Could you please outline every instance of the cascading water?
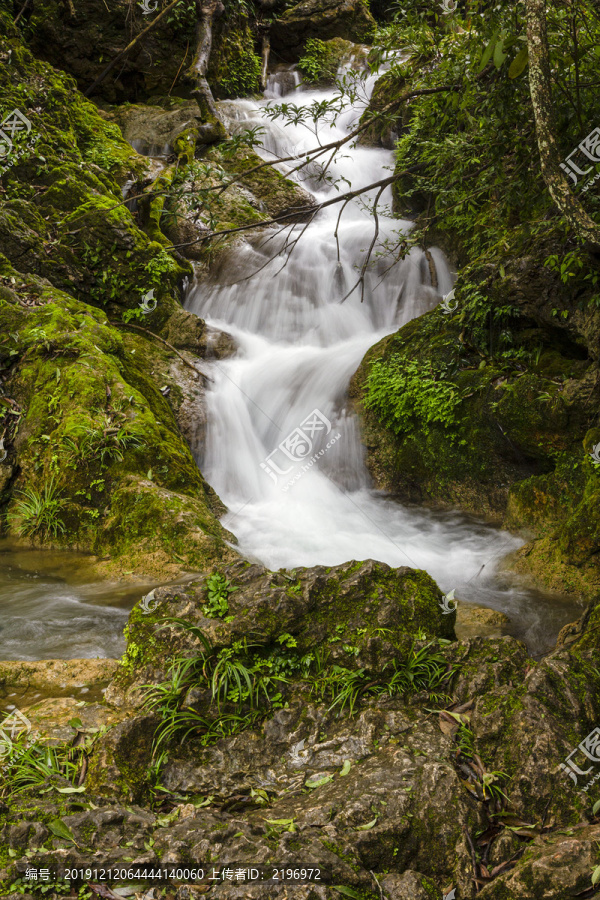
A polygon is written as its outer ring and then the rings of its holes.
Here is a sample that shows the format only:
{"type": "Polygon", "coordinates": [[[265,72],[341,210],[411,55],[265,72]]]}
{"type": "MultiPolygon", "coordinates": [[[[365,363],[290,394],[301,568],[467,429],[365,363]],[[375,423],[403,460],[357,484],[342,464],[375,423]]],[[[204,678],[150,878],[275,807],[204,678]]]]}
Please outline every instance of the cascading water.
{"type": "MultiPolygon", "coordinates": [[[[347,384],[370,346],[405,323],[435,306],[452,287],[453,277],[440,250],[430,250],[437,273],[437,288],[431,287],[430,266],[423,252],[415,248],[396,266],[381,240],[397,245],[399,229],[407,234],[412,224],[380,215],[381,235],[378,255],[366,275],[363,303],[358,289],[349,295],[373,233],[373,219],[360,200],[346,205],[335,236],[339,205],[321,211],[310,224],[259,234],[228,252],[208,281],[191,289],[187,306],[211,325],[231,333],[240,347],[235,358],[212,364],[213,387],[207,395],[208,424],[205,447],[196,449],[203,473],[230,510],[222,523],[238,537],[240,551],[272,568],[336,564],[353,559],[375,558],[394,566],[407,565],[427,570],[445,592],[455,588],[458,598],[505,611],[512,619],[514,632],[537,654],[552,646],[559,628],[580,614],[574,603],[536,593],[493,573],[499,559],[522,544],[520,539],[463,515],[403,507],[371,489],[356,420],[346,409],[347,384]]],[[[333,125],[321,124],[313,136],[306,127],[264,117],[264,103],[241,100],[220,104],[231,130],[260,126],[265,129],[262,156],[279,158],[343,137],[357,121],[365,105],[358,104],[339,115],[333,125]]],[[[391,151],[344,146],[329,170],[344,191],[377,182],[394,166],[391,151]]],[[[317,180],[315,166],[305,168],[303,184],[320,202],[331,197],[336,186],[317,180]]],[[[299,106],[334,97],[333,92],[296,90],[292,101],[299,106]]],[[[277,98],[296,84],[288,70],[282,79],[271,79],[266,95],[277,98]]],[[[389,191],[380,198],[383,205],[392,203],[389,191]]]]}

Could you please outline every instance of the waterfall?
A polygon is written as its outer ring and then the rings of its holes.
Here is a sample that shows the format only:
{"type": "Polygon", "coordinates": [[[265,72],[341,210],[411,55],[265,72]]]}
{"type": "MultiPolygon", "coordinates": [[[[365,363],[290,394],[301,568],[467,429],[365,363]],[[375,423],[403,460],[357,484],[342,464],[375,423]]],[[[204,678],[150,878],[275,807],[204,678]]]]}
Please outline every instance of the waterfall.
{"type": "MultiPolygon", "coordinates": [[[[427,570],[445,592],[455,588],[458,598],[506,611],[533,650],[547,648],[549,619],[559,627],[574,616],[551,597],[544,601],[522,586],[494,574],[498,561],[523,541],[465,515],[403,507],[373,489],[365,465],[358,424],[347,407],[347,386],[368,348],[416,316],[433,308],[452,287],[454,277],[440,249],[430,248],[437,275],[437,287],[432,287],[429,261],[417,247],[397,264],[382,242],[366,277],[363,303],[358,289],[341,302],[355,282],[373,231],[373,219],[359,199],[346,206],[334,237],[340,206],[323,209],[310,224],[260,232],[229,252],[206,281],[193,287],[186,306],[212,326],[231,332],[239,347],[236,357],[211,364],[212,387],[207,396],[208,418],[205,446],[195,448],[201,470],[230,510],[222,523],[238,537],[239,551],[271,568],[337,564],[348,560],[374,558],[395,566],[405,565],[427,570]]],[[[307,126],[264,117],[265,101],[240,100],[221,103],[220,109],[231,131],[262,126],[264,159],[280,158],[343,137],[359,120],[365,101],[348,108],[331,123],[321,123],[313,134],[307,126]]],[[[329,173],[341,181],[341,191],[374,183],[394,168],[393,154],[385,150],[346,145],[337,155],[329,173]]],[[[279,79],[269,78],[267,97],[277,97],[292,89],[297,106],[332,98],[335,92],[299,90],[294,74],[285,70],[279,79]]],[[[411,223],[390,218],[391,191],[382,196],[381,239],[393,246],[412,229],[411,223]]],[[[320,181],[314,165],[299,178],[320,202],[332,196],[336,186],[320,181]]],[[[366,94],[372,88],[373,78],[366,79],[366,94]]]]}

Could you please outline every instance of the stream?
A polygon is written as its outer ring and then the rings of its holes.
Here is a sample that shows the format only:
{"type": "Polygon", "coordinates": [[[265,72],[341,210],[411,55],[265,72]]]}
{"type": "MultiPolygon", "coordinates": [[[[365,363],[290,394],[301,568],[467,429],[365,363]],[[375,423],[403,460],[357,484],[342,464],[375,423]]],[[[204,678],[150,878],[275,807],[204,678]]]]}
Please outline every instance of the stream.
{"type": "MultiPolygon", "coordinates": [[[[530,589],[515,576],[501,572],[501,560],[524,542],[471,516],[402,506],[374,489],[366,468],[357,420],[347,407],[347,386],[367,350],[386,335],[437,305],[453,285],[453,276],[440,249],[430,248],[439,286],[433,288],[426,254],[415,248],[395,266],[387,246],[380,245],[365,279],[364,302],[356,290],[347,298],[374,232],[372,218],[359,200],[346,205],[335,240],[338,206],[321,211],[311,222],[249,236],[221,259],[209,280],[188,289],[186,308],[235,337],[239,352],[227,361],[204,362],[215,382],[207,395],[208,419],[205,444],[193,448],[203,474],[229,508],[222,524],[237,536],[241,553],[272,568],[336,564],[369,558],[427,570],[445,592],[455,589],[458,600],[503,611],[511,618],[510,633],[524,640],[535,657],[552,649],[561,626],[580,617],[583,608],[575,599],[530,589]]],[[[99,582],[91,572],[88,559],[77,554],[22,549],[0,542],[0,660],[117,657],[125,650],[123,631],[130,608],[155,584],[99,582]]],[[[264,101],[225,101],[219,106],[231,132],[262,126],[264,158],[287,156],[344,136],[358,121],[375,79],[366,79],[364,98],[338,115],[334,124],[320,124],[316,136],[304,127],[266,118],[263,109],[269,101],[283,96],[301,106],[333,97],[334,91],[303,91],[296,73],[288,68],[270,78],[264,101]]],[[[393,168],[393,153],[380,149],[345,146],[329,169],[342,191],[377,181],[393,168]]],[[[413,226],[384,214],[392,199],[389,189],[380,200],[381,239],[394,246],[413,226]]],[[[332,197],[336,187],[321,180],[314,164],[303,171],[302,183],[319,201],[332,197]]]]}
{"type": "MultiPolygon", "coordinates": [[[[335,235],[339,205],[321,211],[308,226],[301,224],[252,236],[224,255],[210,280],[190,289],[186,307],[215,327],[232,333],[239,347],[236,357],[211,364],[214,383],[207,396],[208,418],[205,446],[194,448],[203,473],[230,510],[222,523],[237,536],[241,552],[271,568],[336,564],[371,558],[396,566],[425,568],[445,592],[455,589],[458,600],[503,611],[511,618],[510,632],[524,640],[535,656],[551,649],[562,626],[582,614],[575,600],[528,589],[516,576],[499,572],[500,561],[524,541],[467,515],[402,506],[373,489],[365,465],[357,420],[347,408],[347,386],[368,348],[405,323],[436,306],[452,288],[453,276],[440,249],[431,248],[439,286],[433,288],[426,255],[417,248],[395,266],[384,240],[393,246],[413,226],[381,213],[392,205],[390,189],[380,199],[381,236],[377,254],[366,276],[363,302],[358,289],[349,295],[373,233],[373,220],[359,199],[346,205],[335,235]]],[[[285,101],[304,106],[334,97],[334,91],[303,90],[288,70],[271,77],[264,101],[238,100],[219,104],[230,131],[263,127],[261,155],[266,159],[281,158],[343,137],[357,124],[375,79],[366,79],[364,99],[340,113],[332,124],[319,123],[315,135],[304,125],[265,117],[265,104],[290,92],[285,101]]],[[[392,151],[345,145],[328,170],[344,191],[377,182],[394,166],[392,151]]],[[[321,179],[314,165],[303,170],[301,183],[320,201],[328,199],[337,188],[321,179]]]]}

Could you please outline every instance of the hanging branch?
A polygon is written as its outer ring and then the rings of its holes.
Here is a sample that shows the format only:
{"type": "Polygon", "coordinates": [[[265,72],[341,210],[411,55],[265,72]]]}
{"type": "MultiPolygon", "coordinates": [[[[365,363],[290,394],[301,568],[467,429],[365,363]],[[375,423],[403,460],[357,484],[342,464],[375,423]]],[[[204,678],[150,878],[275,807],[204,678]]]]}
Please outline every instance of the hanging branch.
{"type": "Polygon", "coordinates": [[[153,30],[169,11],[175,7],[182,0],[173,0],[152,22],[129,43],[126,48],[117,55],[105,68],[89,88],[85,91],[84,96],[89,97],[98,86],[105,78],[118,62],[128,55],[135,45],[152,30],[153,30]]]}

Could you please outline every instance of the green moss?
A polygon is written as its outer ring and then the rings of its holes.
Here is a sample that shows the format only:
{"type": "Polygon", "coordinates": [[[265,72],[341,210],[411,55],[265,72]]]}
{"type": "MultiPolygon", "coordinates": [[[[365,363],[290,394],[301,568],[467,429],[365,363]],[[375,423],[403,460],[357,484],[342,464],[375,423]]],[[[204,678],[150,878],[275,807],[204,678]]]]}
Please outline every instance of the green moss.
{"type": "Polygon", "coordinates": [[[216,98],[222,99],[242,97],[257,93],[260,87],[261,60],[255,51],[253,34],[247,16],[241,15],[234,20],[230,19],[215,28],[214,46],[211,54],[207,77],[216,98]]]}
{"type": "MultiPolygon", "coordinates": [[[[39,290],[42,305],[25,313],[19,305],[0,298],[0,326],[3,332],[19,333],[18,353],[13,357],[10,390],[25,411],[20,424],[18,446],[20,474],[13,486],[12,510],[17,500],[16,491],[29,486],[37,490],[52,477],[62,504],[61,515],[67,530],[55,539],[58,543],[98,553],[130,558],[135,566],[146,555],[159,559],[182,560],[199,569],[224,553],[223,533],[216,519],[214,496],[201,477],[190,451],[181,436],[172,412],[159,390],[162,367],[168,368],[169,356],[152,348],[153,378],[148,370],[147,341],[121,333],[108,323],[104,314],[40,283],[39,290]]],[[[18,293],[25,288],[15,277],[13,288],[18,293]]]]}

